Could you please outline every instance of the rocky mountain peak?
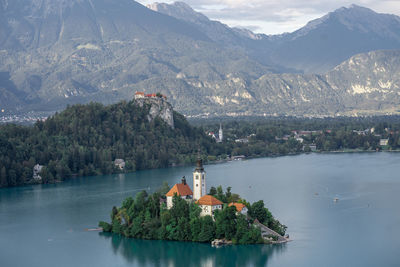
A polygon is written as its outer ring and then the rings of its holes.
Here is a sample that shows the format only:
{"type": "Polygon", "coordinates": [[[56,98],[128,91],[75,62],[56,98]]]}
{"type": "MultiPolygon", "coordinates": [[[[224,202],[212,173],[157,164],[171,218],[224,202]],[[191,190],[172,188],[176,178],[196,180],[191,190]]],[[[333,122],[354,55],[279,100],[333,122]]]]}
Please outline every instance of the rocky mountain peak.
{"type": "MultiPolygon", "coordinates": [[[[157,2],[146,6],[152,10],[196,25],[200,31],[204,32],[210,39],[218,43],[221,43],[225,46],[239,47],[246,43],[262,40],[266,35],[261,34],[257,34],[247,29],[237,28],[232,28],[218,21],[211,20],[203,14],[194,10],[194,9],[184,2],[175,2],[171,4],[157,2]]],[[[254,43],[252,45],[264,46],[261,44],[256,44],[254,43]]]]}
{"type": "Polygon", "coordinates": [[[351,31],[356,31],[367,34],[370,33],[393,38],[400,40],[398,35],[400,28],[400,17],[393,15],[377,13],[370,9],[354,4],[348,7],[342,7],[320,18],[311,21],[304,27],[295,32],[293,37],[297,38],[305,35],[316,29],[323,27],[328,27],[334,25],[337,27],[340,25],[351,31]]]}
{"type": "Polygon", "coordinates": [[[154,2],[156,3],[149,4],[148,3],[147,8],[151,9],[151,10],[171,16],[176,18],[179,19],[191,22],[209,22],[209,20],[206,16],[201,13],[194,10],[187,4],[183,2],[175,2],[171,4],[154,2]]]}

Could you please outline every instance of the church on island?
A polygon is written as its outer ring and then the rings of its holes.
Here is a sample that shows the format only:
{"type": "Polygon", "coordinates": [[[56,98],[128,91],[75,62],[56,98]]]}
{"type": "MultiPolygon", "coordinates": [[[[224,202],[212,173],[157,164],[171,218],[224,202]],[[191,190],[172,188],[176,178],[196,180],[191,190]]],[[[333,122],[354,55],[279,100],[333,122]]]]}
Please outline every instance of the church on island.
{"type": "Polygon", "coordinates": [[[198,158],[196,167],[193,173],[193,192],[186,182],[186,178],[183,176],[181,183],[174,185],[166,195],[167,201],[167,207],[168,209],[172,208],[173,204],[173,197],[175,194],[185,200],[189,202],[194,202],[200,206],[201,210],[201,216],[205,216],[208,215],[213,216],[215,210],[222,209],[223,203],[219,200],[211,195],[207,195],[206,190],[206,186],[205,171],[203,167],[202,160],[198,158]]]}

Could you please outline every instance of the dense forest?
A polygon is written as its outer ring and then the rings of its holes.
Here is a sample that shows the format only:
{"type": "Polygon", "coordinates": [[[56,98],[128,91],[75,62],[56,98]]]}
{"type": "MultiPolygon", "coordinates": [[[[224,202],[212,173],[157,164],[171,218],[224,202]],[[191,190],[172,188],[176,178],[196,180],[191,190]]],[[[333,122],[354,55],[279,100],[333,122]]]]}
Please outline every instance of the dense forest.
{"type": "Polygon", "coordinates": [[[273,217],[269,210],[264,206],[264,202],[261,200],[251,204],[242,199],[236,194],[232,194],[229,189],[224,193],[221,187],[211,189],[210,193],[220,200],[225,203],[221,210],[215,210],[214,217],[208,216],[200,216],[201,209],[197,204],[187,201],[176,195],[173,198],[173,205],[171,209],[167,209],[165,203],[160,206],[160,199],[165,198],[165,193],[169,190],[168,185],[165,185],[156,192],[150,195],[145,190],[136,194],[135,199],[129,197],[124,200],[120,208],[113,207],[111,213],[111,223],[100,221],[98,226],[102,227],[104,232],[111,232],[134,238],[202,242],[209,242],[215,239],[223,239],[230,240],[235,244],[245,244],[266,243],[270,242],[262,237],[261,230],[252,224],[255,219],[274,230],[283,236],[287,228],[273,217]],[[236,201],[246,204],[248,211],[247,216],[236,212],[236,207],[227,205],[234,197],[236,201]]]}
{"type": "Polygon", "coordinates": [[[187,164],[195,161],[199,149],[202,154],[215,155],[219,154],[214,141],[199,129],[190,125],[182,115],[174,112],[174,129],[159,118],[149,121],[148,117],[150,106],[145,104],[142,108],[134,101],[106,106],[96,103],[84,105],[74,105],[44,121],[38,121],[32,126],[24,126],[9,124],[0,126],[0,187],[15,186],[32,182],[33,167],[37,164],[44,166],[40,174],[42,183],[50,183],[67,179],[73,176],[82,176],[114,173],[122,171],[114,163],[114,159],[124,159],[126,163],[124,171],[132,171],[144,169],[165,167],[176,164],[187,164]]]}
{"type": "Polygon", "coordinates": [[[342,118],[311,119],[287,118],[249,118],[200,120],[188,122],[183,115],[174,112],[174,129],[160,118],[148,120],[150,105],[139,106],[135,101],[124,102],[106,106],[96,103],[70,106],[65,110],[50,117],[44,121],[37,121],[34,125],[26,126],[11,124],[0,125],[0,187],[14,186],[32,183],[51,183],[64,180],[76,176],[84,176],[126,172],[194,163],[199,152],[204,161],[228,160],[233,156],[257,157],[275,156],[315,151],[367,151],[396,150],[400,149],[400,117],[342,118]],[[223,143],[219,143],[212,137],[211,132],[217,133],[221,120],[224,133],[223,143]],[[44,166],[40,172],[41,180],[33,180],[33,167],[37,164],[44,166]],[[114,164],[115,159],[123,159],[126,163],[123,171],[114,164]],[[388,144],[383,146],[379,143],[381,139],[388,139],[388,144]]]}

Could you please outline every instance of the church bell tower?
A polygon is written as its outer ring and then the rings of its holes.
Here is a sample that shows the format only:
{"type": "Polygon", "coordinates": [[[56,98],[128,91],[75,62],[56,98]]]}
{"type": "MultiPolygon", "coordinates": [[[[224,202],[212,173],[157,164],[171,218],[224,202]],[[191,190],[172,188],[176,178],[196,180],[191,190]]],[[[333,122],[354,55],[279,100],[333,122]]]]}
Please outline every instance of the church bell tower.
{"type": "Polygon", "coordinates": [[[206,189],[205,172],[203,167],[202,160],[198,158],[196,167],[193,173],[193,200],[196,201],[206,194],[206,189]]]}

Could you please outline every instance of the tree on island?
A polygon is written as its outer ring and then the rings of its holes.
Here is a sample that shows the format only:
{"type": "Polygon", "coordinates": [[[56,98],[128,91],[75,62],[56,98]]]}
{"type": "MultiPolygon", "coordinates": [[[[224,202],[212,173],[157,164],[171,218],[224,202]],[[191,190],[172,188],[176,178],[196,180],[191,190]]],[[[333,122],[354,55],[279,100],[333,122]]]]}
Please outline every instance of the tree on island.
{"type": "Polygon", "coordinates": [[[225,194],[223,191],[222,186],[218,186],[217,188],[213,187],[210,188],[209,195],[216,197],[219,200],[225,203],[237,202],[240,201],[240,197],[239,195],[234,193],[232,195],[231,191],[231,187],[227,187],[226,192],[225,194]]]}
{"type": "Polygon", "coordinates": [[[286,226],[279,223],[272,215],[270,211],[266,208],[264,203],[263,200],[258,200],[260,201],[255,202],[250,206],[249,207],[249,216],[255,219],[257,219],[260,223],[264,224],[279,234],[283,236],[285,233],[287,228],[286,226]]]}
{"type": "MultiPolygon", "coordinates": [[[[264,206],[264,201],[259,201],[252,204],[254,205],[247,204],[249,209],[249,216],[247,217],[237,212],[234,206],[228,206],[226,201],[222,210],[215,210],[214,217],[208,216],[200,216],[201,212],[201,208],[195,203],[188,202],[175,194],[173,197],[173,206],[168,210],[166,204],[160,201],[166,195],[159,192],[164,192],[169,188],[167,184],[163,184],[162,188],[149,196],[146,191],[142,191],[136,194],[135,198],[129,197],[124,200],[120,208],[113,207],[111,214],[111,223],[104,222],[100,222],[99,225],[106,232],[111,232],[133,238],[171,240],[182,241],[205,242],[209,242],[215,239],[223,239],[230,240],[235,244],[253,244],[266,242],[261,235],[261,230],[252,223],[256,219],[267,225],[283,236],[287,227],[280,224],[264,206]]],[[[230,188],[224,193],[221,186],[216,189],[217,195],[223,199],[230,200],[233,195],[230,188]]],[[[244,199],[242,203],[247,203],[244,199]]]]}

